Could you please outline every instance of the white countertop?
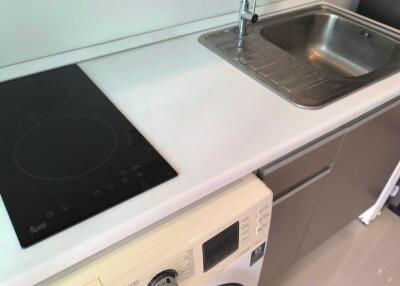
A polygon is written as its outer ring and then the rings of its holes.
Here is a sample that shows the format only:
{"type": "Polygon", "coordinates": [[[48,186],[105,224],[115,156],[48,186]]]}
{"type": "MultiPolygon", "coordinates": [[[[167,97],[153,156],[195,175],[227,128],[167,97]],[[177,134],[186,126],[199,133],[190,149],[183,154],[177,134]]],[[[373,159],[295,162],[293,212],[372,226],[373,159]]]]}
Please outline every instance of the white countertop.
{"type": "Polygon", "coordinates": [[[198,43],[196,34],[101,58],[80,64],[80,66],[124,114],[179,173],[178,177],[147,192],[125,202],[26,249],[21,249],[3,203],[0,199],[0,285],[12,285],[21,286],[34,284],[99,251],[129,236],[245,175],[380,105],[400,94],[400,74],[395,75],[319,110],[308,110],[297,108],[238,70],[198,43]]]}

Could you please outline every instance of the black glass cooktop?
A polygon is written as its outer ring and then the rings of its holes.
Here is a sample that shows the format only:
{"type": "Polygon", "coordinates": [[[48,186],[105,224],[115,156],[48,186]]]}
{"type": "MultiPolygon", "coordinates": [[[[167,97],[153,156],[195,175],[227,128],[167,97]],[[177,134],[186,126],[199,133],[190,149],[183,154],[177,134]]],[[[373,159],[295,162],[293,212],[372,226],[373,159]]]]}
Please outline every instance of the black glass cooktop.
{"type": "Polygon", "coordinates": [[[36,242],[170,179],[178,174],[115,107],[77,65],[69,66],[6,82],[0,84],[0,192],[22,247],[26,247],[36,242]]]}

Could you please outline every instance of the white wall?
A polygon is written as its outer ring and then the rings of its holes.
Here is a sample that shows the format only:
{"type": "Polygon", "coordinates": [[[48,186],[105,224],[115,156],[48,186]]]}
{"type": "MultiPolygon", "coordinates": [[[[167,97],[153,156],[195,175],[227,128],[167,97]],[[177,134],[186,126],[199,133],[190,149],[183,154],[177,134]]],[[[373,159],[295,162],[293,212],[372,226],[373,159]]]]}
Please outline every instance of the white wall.
{"type": "MultiPolygon", "coordinates": [[[[0,67],[24,61],[113,40],[202,19],[232,12],[237,11],[239,4],[239,0],[108,0],[0,0],[0,67]]],[[[283,0],[258,0],[258,4],[262,5],[268,2],[277,2],[283,0]]]]}
{"type": "MultiPolygon", "coordinates": [[[[24,61],[52,55],[122,38],[145,33],[164,28],[238,11],[239,0],[103,0],[0,0],[0,68],[24,61]]],[[[344,7],[354,9],[359,0],[327,0],[344,7]]],[[[281,2],[286,0],[258,0],[258,5],[263,5],[274,2],[281,2]]],[[[313,0],[298,0],[298,2],[309,2],[313,0]]]]}

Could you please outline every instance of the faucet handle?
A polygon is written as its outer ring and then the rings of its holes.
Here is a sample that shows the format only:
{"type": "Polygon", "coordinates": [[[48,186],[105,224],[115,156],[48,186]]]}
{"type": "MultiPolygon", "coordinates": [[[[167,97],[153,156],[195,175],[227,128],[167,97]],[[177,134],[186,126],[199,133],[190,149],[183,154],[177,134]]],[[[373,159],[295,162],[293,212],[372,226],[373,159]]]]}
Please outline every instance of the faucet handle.
{"type": "Polygon", "coordinates": [[[255,11],[256,11],[256,6],[257,0],[253,0],[252,10],[252,14],[251,19],[250,18],[251,23],[255,24],[258,20],[258,16],[255,11]]]}
{"type": "Polygon", "coordinates": [[[255,10],[256,12],[256,6],[257,0],[255,0],[253,1],[252,10],[252,14],[255,15],[256,15],[255,10]]]}
{"type": "Polygon", "coordinates": [[[257,24],[258,19],[258,15],[254,13],[252,13],[251,20],[250,18],[251,23],[255,24],[256,22],[257,24]]]}

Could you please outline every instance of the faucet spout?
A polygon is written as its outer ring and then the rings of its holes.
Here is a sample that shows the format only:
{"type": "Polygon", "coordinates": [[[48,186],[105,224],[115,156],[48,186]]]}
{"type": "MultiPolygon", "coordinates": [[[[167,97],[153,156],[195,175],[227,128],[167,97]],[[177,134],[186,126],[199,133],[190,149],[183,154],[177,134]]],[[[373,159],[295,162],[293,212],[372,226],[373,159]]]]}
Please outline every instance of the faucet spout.
{"type": "Polygon", "coordinates": [[[252,11],[249,10],[249,1],[247,0],[241,0],[240,4],[239,19],[239,38],[242,38],[248,34],[247,29],[247,25],[249,22],[252,23],[256,23],[258,20],[258,16],[255,12],[256,6],[256,0],[253,1],[252,11]]]}

